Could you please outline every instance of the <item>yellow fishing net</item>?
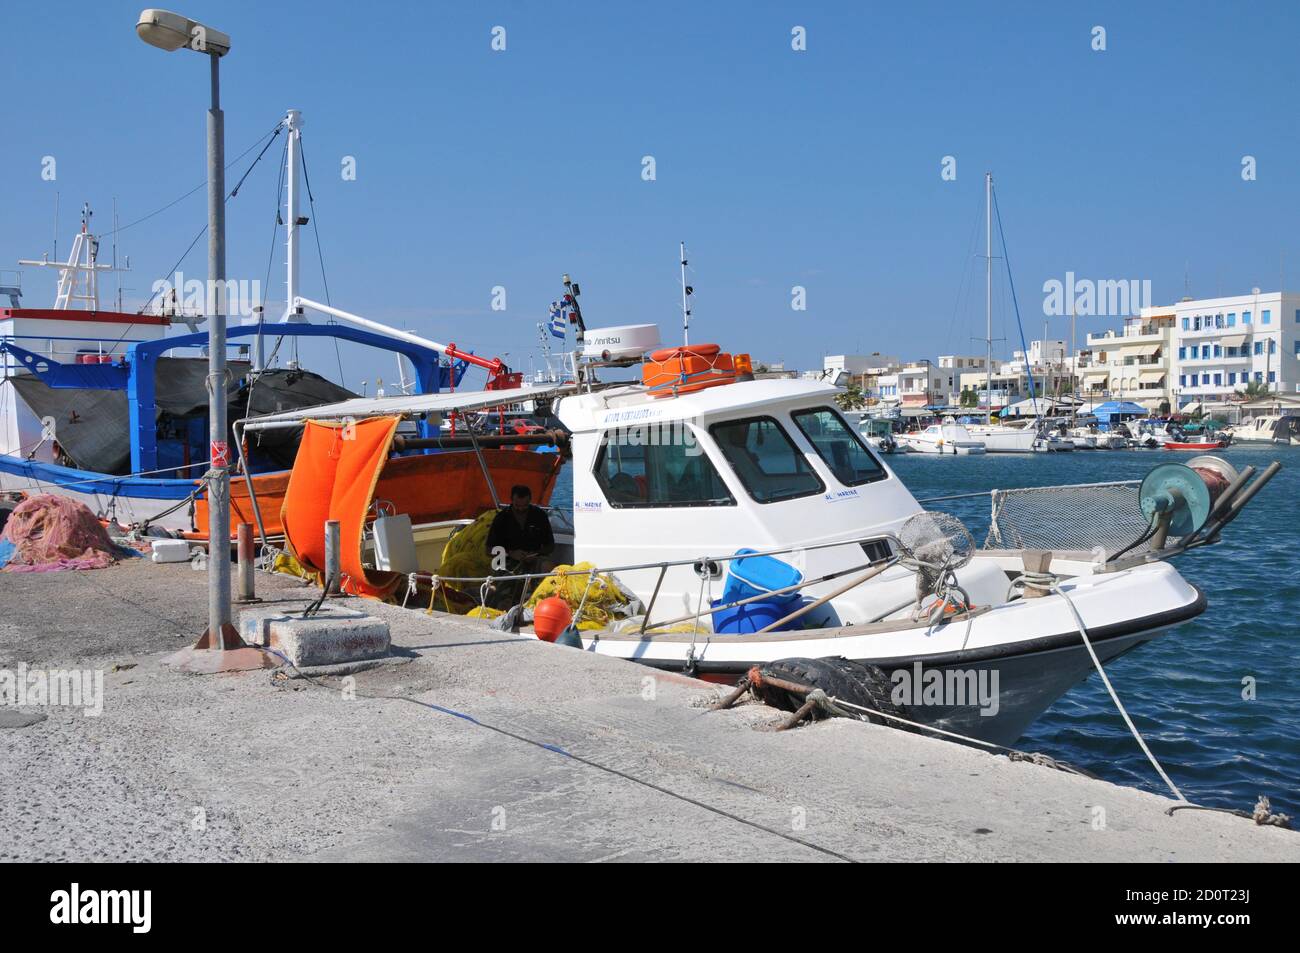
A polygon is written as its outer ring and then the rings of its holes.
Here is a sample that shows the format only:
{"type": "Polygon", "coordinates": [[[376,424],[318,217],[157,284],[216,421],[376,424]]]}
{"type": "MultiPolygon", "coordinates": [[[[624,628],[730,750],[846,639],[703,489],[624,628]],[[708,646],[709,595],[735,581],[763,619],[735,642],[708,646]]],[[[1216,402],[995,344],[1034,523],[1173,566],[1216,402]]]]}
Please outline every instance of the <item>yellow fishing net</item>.
{"type": "Polygon", "coordinates": [[[493,521],[498,513],[494,508],[484,512],[471,524],[463,528],[449,539],[444,548],[438,570],[438,575],[446,577],[483,577],[491,574],[491,560],[486,550],[486,542],[493,521]]]}
{"type": "Polygon", "coordinates": [[[526,605],[532,609],[543,599],[553,596],[563,598],[575,614],[581,604],[582,612],[576,627],[581,630],[603,629],[610,626],[614,608],[626,605],[627,598],[608,574],[590,574],[594,564],[583,562],[573,565],[560,565],[555,568],[556,575],[548,576],[539,584],[526,605]],[[581,573],[573,575],[558,575],[567,572],[581,573]]]}

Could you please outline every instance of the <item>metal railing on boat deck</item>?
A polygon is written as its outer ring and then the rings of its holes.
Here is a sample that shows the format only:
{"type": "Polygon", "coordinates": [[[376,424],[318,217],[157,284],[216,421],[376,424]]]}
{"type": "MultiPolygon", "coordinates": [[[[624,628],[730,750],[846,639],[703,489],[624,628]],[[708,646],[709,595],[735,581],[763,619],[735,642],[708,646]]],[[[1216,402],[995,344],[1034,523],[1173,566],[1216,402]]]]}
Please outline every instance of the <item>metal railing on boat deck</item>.
{"type": "MultiPolygon", "coordinates": [[[[757,557],[809,552],[844,546],[860,546],[867,561],[779,591],[800,589],[851,573],[884,566],[895,561],[903,548],[897,536],[887,533],[875,533],[865,536],[808,545],[799,545],[751,552],[686,558],[591,569],[509,574],[471,577],[457,577],[417,571],[406,575],[413,583],[418,580],[437,583],[466,583],[479,585],[522,581],[525,598],[530,582],[550,577],[586,576],[591,579],[598,575],[616,575],[621,572],[658,570],[659,574],[650,600],[646,606],[640,631],[669,624],[662,622],[651,625],[649,621],[668,570],[675,567],[691,566],[701,579],[701,592],[707,579],[721,577],[723,565],[732,561],[757,557]],[[869,546],[873,543],[879,546],[875,556],[869,546]]],[[[701,607],[694,617],[711,613],[701,607]]]]}

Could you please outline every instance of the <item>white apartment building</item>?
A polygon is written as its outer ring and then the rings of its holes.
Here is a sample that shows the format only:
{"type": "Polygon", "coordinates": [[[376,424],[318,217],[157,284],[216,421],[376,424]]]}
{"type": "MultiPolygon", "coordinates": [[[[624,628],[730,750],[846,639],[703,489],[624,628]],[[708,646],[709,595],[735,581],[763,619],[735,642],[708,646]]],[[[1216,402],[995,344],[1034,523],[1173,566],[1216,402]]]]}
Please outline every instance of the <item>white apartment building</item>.
{"type": "Polygon", "coordinates": [[[881,375],[878,379],[879,398],[882,402],[895,404],[904,409],[914,409],[928,407],[952,406],[957,403],[960,386],[960,375],[955,369],[936,365],[928,360],[910,363],[891,374],[881,375]]]}
{"type": "Polygon", "coordinates": [[[1172,386],[1174,375],[1172,358],[1176,333],[1177,315],[1172,307],[1141,308],[1139,316],[1126,318],[1120,331],[1109,330],[1101,334],[1089,334],[1087,340],[1090,355],[1078,363],[1079,390],[1082,396],[1094,400],[1122,400],[1135,402],[1153,412],[1159,412],[1163,403],[1175,407],[1172,386]]]}
{"type": "Polygon", "coordinates": [[[1174,405],[1185,410],[1191,405],[1226,402],[1253,381],[1265,386],[1272,393],[1300,394],[1300,293],[1280,292],[1262,293],[1256,290],[1247,295],[1181,301],[1167,309],[1175,314],[1174,405]]]}
{"type": "Polygon", "coordinates": [[[832,355],[824,356],[823,371],[826,379],[833,380],[840,372],[846,372],[855,377],[884,373],[898,368],[901,364],[897,357],[875,353],[868,355],[832,355]]]}

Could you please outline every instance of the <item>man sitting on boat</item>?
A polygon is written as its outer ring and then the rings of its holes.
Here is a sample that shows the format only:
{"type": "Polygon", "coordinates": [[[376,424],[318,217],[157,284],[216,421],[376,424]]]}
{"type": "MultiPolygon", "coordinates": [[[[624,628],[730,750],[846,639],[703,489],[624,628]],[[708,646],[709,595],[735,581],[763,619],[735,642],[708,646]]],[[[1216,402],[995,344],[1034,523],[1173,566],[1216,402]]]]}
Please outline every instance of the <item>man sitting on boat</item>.
{"type": "MultiPolygon", "coordinates": [[[[493,575],[514,575],[534,573],[540,576],[554,569],[555,563],[550,557],[554,550],[555,542],[548,516],[543,509],[532,504],[532,495],[529,486],[520,484],[512,487],[510,505],[498,512],[490,527],[485,545],[491,564],[493,575]]],[[[493,584],[489,604],[503,609],[522,600],[523,592],[522,580],[493,584]]]]}
{"type": "Polygon", "coordinates": [[[486,544],[488,554],[493,560],[493,571],[504,574],[542,573],[551,571],[555,564],[550,558],[554,550],[555,542],[548,516],[543,509],[532,504],[532,494],[528,486],[520,484],[512,487],[510,505],[497,514],[488,533],[486,544]],[[506,558],[504,564],[499,557],[503,554],[506,558]]]}

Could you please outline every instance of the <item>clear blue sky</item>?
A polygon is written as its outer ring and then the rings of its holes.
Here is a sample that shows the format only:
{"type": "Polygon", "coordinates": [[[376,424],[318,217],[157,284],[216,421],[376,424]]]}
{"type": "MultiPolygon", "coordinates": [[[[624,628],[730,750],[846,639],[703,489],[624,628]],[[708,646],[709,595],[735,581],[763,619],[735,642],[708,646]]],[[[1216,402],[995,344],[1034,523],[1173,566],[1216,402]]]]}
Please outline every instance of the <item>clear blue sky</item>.
{"type": "MultiPolygon", "coordinates": [[[[1295,3],[997,3],[387,3],[174,1],[181,12],[233,34],[235,50],[223,62],[228,157],[242,152],[292,107],[300,109],[331,293],[335,304],[523,365],[564,271],[581,281],[589,325],[658,321],[667,340],[678,340],[677,241],[688,241],[697,292],[694,337],[805,368],[827,353],[880,350],[907,358],[983,349],[982,275],[971,274],[972,233],[982,213],[982,172],[994,171],[1027,334],[1042,334],[1042,282],[1071,270],[1088,278],[1150,278],[1158,303],[1181,297],[1187,268],[1193,296],[1277,288],[1283,268],[1300,279],[1298,102],[1300,9],[1295,3]],[[489,310],[492,286],[507,287],[508,311],[489,310]],[[791,286],[807,287],[808,311],[790,310],[791,286]],[[792,26],[807,27],[807,52],[790,50],[792,26]],[[957,181],[940,180],[942,156],[957,157],[957,181]],[[1241,156],[1257,157],[1258,180],[1242,181],[1241,156]],[[490,50],[492,26],[507,28],[507,51],[490,50]],[[657,181],[641,180],[641,156],[656,157],[657,181]],[[356,156],[357,181],[341,180],[342,156],[356,156]],[[1091,50],[1093,26],[1106,27],[1106,52],[1091,50]]],[[[5,107],[5,148],[0,151],[0,268],[51,248],[54,191],[61,192],[60,253],[66,252],[82,200],[94,204],[98,229],[106,233],[114,196],[124,225],[203,182],[206,65],[191,52],[167,54],[141,44],[132,29],[141,4],[104,0],[7,8],[0,71],[5,107]],[[40,179],[43,155],[57,157],[57,181],[40,179]]],[[[126,298],[140,302],[204,224],[204,191],[121,236],[120,249],[132,257],[126,298]]],[[[229,207],[229,274],[250,279],[266,275],[279,142],[229,207]]],[[[48,306],[52,275],[27,272],[28,306],[48,306]]],[[[302,258],[306,294],[322,294],[311,233],[302,258]]],[[[348,362],[348,383],[392,369],[361,356],[348,362]]],[[[283,249],[277,249],[267,298],[283,298],[283,249]]],[[[207,270],[202,241],[182,267],[197,278],[207,270]]]]}

